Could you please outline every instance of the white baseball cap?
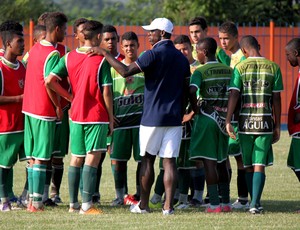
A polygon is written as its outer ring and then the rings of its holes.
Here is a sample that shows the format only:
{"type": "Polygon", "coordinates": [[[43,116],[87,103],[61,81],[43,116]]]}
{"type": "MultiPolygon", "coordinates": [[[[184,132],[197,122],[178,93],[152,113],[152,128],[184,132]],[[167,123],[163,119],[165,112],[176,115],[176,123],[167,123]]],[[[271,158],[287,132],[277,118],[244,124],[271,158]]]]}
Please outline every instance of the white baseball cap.
{"type": "Polygon", "coordinates": [[[156,30],[156,29],[165,31],[166,32],[172,34],[173,30],[173,25],[171,21],[169,19],[165,18],[157,18],[153,20],[150,25],[141,26],[144,27],[142,28],[148,31],[152,30],[156,30]]]}

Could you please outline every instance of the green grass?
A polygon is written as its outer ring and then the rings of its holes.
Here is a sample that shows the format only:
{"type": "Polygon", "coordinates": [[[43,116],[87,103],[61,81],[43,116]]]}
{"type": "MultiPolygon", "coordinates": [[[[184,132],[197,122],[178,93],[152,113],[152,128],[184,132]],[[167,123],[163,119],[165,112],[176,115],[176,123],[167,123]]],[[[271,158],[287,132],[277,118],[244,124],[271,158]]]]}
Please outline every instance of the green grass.
{"type": "MultiPolygon", "coordinates": [[[[101,184],[101,207],[106,214],[95,216],[84,216],[77,214],[71,214],[67,212],[68,208],[68,200],[67,173],[64,174],[61,191],[61,195],[62,199],[65,203],[56,208],[46,208],[45,212],[39,213],[29,213],[24,210],[18,210],[7,213],[0,213],[0,223],[1,229],[111,229],[255,229],[299,229],[300,222],[299,215],[294,213],[295,209],[300,208],[300,192],[299,183],[296,177],[290,169],[286,166],[286,162],[290,141],[287,132],[282,132],[281,139],[278,143],[274,145],[274,151],[275,157],[274,166],[267,168],[266,173],[267,177],[262,200],[265,211],[264,215],[251,215],[245,212],[239,212],[215,214],[205,214],[202,209],[189,209],[181,211],[176,211],[176,214],[172,216],[163,216],[160,209],[154,210],[152,214],[145,215],[130,214],[128,206],[120,208],[110,207],[110,203],[114,196],[113,178],[111,174],[109,156],[105,159],[103,167],[103,174],[101,184]]],[[[15,180],[14,191],[18,196],[21,192],[24,184],[25,174],[25,163],[18,163],[15,167],[15,180]]],[[[128,168],[129,188],[129,192],[133,193],[135,180],[134,171],[136,167],[135,163],[131,160],[128,168]]],[[[234,159],[231,159],[233,170],[233,177],[231,187],[231,193],[232,201],[237,197],[236,186],[236,171],[234,159]]],[[[67,168],[69,161],[69,155],[65,160],[65,172],[67,172],[67,168]]]]}

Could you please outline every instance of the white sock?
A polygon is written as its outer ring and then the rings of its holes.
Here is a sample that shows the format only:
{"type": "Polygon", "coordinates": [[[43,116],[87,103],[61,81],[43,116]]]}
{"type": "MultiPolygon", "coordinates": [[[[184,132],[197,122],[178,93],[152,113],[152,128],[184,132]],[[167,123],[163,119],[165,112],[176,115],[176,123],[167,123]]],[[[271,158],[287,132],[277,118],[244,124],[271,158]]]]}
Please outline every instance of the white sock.
{"type": "Polygon", "coordinates": [[[202,199],[203,196],[203,192],[205,191],[201,190],[203,191],[198,190],[194,190],[193,200],[194,199],[195,199],[201,202],[202,202],[203,198],[202,199]]]}

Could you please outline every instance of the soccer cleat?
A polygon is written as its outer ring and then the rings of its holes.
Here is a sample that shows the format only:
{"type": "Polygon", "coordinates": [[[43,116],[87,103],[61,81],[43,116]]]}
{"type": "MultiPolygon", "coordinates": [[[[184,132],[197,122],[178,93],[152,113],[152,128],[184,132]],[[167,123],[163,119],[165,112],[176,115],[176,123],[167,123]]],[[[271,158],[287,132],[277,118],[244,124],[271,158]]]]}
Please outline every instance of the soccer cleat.
{"type": "Polygon", "coordinates": [[[258,208],[257,208],[260,212],[261,213],[265,212],[264,211],[264,209],[260,204],[258,208]]]}
{"type": "Polygon", "coordinates": [[[159,201],[156,203],[152,203],[150,199],[149,204],[149,208],[154,209],[158,208],[161,209],[163,205],[161,201],[159,201]]]}
{"type": "Polygon", "coordinates": [[[244,203],[243,201],[243,203],[237,199],[232,205],[232,209],[249,209],[249,205],[248,201],[244,203]]]}
{"type": "Polygon", "coordinates": [[[93,195],[92,198],[92,203],[95,204],[99,204],[100,206],[100,195],[93,195]]]}
{"type": "Polygon", "coordinates": [[[18,201],[18,197],[14,196],[10,198],[10,202],[12,203],[16,203],[18,201]]]}
{"type": "Polygon", "coordinates": [[[44,210],[44,208],[43,207],[39,208],[35,208],[32,204],[29,209],[27,207],[27,211],[34,213],[37,212],[43,212],[44,210]]]}
{"type": "Polygon", "coordinates": [[[147,214],[151,212],[145,209],[143,210],[139,207],[140,203],[139,201],[138,204],[134,205],[131,205],[130,207],[130,211],[131,213],[142,214],[147,214]]]}
{"type": "Polygon", "coordinates": [[[260,210],[257,208],[250,208],[249,211],[251,214],[261,214],[260,210]]]}
{"type": "Polygon", "coordinates": [[[173,215],[174,213],[174,209],[166,210],[162,209],[163,216],[164,215],[173,215]]]}
{"type": "Polygon", "coordinates": [[[63,203],[60,197],[58,196],[60,195],[56,195],[50,199],[56,204],[63,203]]]}
{"type": "Polygon", "coordinates": [[[232,208],[231,204],[222,204],[222,212],[232,212],[232,208]]]}
{"type": "Polygon", "coordinates": [[[208,213],[221,213],[222,211],[222,207],[219,205],[214,208],[210,205],[206,207],[205,212],[208,213]]]}
{"type": "Polygon", "coordinates": [[[69,208],[68,212],[71,213],[79,213],[81,209],[80,206],[78,208],[72,207],[69,208]]]}
{"type": "Polygon", "coordinates": [[[47,200],[43,201],[43,204],[46,206],[50,207],[54,207],[58,206],[55,202],[51,201],[53,200],[49,198],[47,200]]]}
{"type": "Polygon", "coordinates": [[[139,201],[135,199],[134,195],[130,195],[128,194],[124,196],[124,204],[127,205],[134,205],[138,204],[139,201]]]}
{"type": "Polygon", "coordinates": [[[0,206],[0,210],[3,212],[7,212],[12,210],[11,203],[9,202],[4,202],[6,203],[2,203],[0,206]]]}
{"type": "Polygon", "coordinates": [[[202,202],[198,200],[193,198],[193,199],[190,200],[189,207],[198,208],[202,205],[202,202]]]}
{"type": "Polygon", "coordinates": [[[117,198],[113,200],[111,204],[111,206],[120,206],[124,205],[124,203],[123,199],[119,198],[117,198]]]}
{"type": "Polygon", "coordinates": [[[94,215],[103,214],[103,211],[92,206],[92,207],[85,211],[82,209],[80,209],[79,214],[88,215],[94,215]]]}
{"type": "Polygon", "coordinates": [[[190,207],[191,206],[187,203],[179,202],[181,203],[177,203],[175,206],[175,209],[186,209],[190,207]]]}

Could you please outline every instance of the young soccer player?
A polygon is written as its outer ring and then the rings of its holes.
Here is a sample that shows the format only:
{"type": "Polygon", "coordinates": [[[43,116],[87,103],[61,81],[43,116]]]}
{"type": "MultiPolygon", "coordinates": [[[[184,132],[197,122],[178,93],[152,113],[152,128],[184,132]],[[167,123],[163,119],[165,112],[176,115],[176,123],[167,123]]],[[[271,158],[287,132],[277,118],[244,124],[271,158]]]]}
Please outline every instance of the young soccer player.
{"type": "Polygon", "coordinates": [[[237,64],[234,70],[233,77],[231,81],[229,90],[231,91],[229,98],[228,109],[226,120],[226,129],[231,138],[235,139],[236,137],[234,130],[231,124],[232,116],[240,96],[242,101],[240,112],[238,125],[240,142],[242,150],[243,162],[246,172],[246,180],[251,199],[249,212],[253,214],[260,214],[263,210],[261,204],[261,197],[265,181],[265,167],[272,164],[273,159],[272,144],[278,141],[280,136],[280,130],[281,100],[280,93],[283,89],[282,77],[280,67],[276,64],[262,57],[259,51],[259,45],[255,37],[248,35],[242,38],[240,42],[241,49],[247,59],[237,64]]]}
{"type": "Polygon", "coordinates": [[[102,214],[101,210],[95,208],[92,203],[92,196],[95,190],[95,186],[97,177],[97,169],[101,158],[101,154],[106,150],[106,136],[112,132],[113,128],[113,107],[111,87],[112,81],[110,71],[110,67],[103,56],[94,56],[90,57],[81,52],[83,50],[95,46],[99,46],[101,39],[102,23],[95,21],[87,21],[84,25],[82,33],[85,35],[85,42],[84,46],[66,55],[52,71],[46,82],[47,86],[52,89],[61,96],[72,101],[70,116],[71,122],[71,145],[72,157],[69,170],[69,175],[70,207],[69,212],[79,211],[80,207],[77,200],[73,200],[78,193],[80,170],[84,157],[85,159],[84,165],[82,173],[83,188],[81,214],[102,214]],[[73,100],[71,94],[57,83],[57,78],[64,77],[69,76],[70,81],[74,97],[73,100]]]}
{"type": "Polygon", "coordinates": [[[217,48],[217,43],[213,38],[208,37],[200,39],[196,47],[198,59],[201,64],[206,64],[196,69],[192,76],[190,85],[191,105],[195,115],[191,137],[190,150],[190,160],[202,160],[205,168],[205,175],[209,197],[209,205],[205,211],[210,213],[229,212],[231,211],[229,192],[229,176],[226,161],[227,157],[228,137],[225,128],[225,120],[227,107],[228,95],[227,88],[231,79],[232,71],[230,67],[216,61],[215,55],[217,48]],[[198,90],[203,101],[199,109],[196,93],[198,90]],[[222,202],[220,205],[219,192],[222,197],[222,202]],[[216,143],[208,145],[207,143],[212,143],[216,143]]]}
{"type": "MultiPolygon", "coordinates": [[[[192,40],[194,49],[193,50],[193,55],[194,59],[197,59],[196,46],[196,45],[200,39],[207,37],[208,29],[207,22],[205,18],[203,17],[194,17],[189,23],[189,29],[191,40],[192,40]]],[[[225,64],[229,66],[230,62],[230,58],[221,47],[217,47],[216,56],[217,60],[220,62],[225,64]]]]}
{"type": "MultiPolygon", "coordinates": [[[[112,204],[113,206],[125,204],[130,205],[138,203],[140,195],[139,181],[138,178],[140,170],[140,163],[141,159],[139,145],[139,127],[142,113],[144,98],[144,77],[142,73],[133,75],[125,79],[114,69],[112,69],[113,89],[115,126],[112,138],[111,151],[111,165],[115,183],[116,197],[112,204]],[[131,158],[131,153],[133,153],[134,160],[138,163],[136,173],[136,193],[133,195],[126,194],[127,179],[127,161],[131,158]]],[[[121,36],[121,48],[125,55],[125,57],[122,61],[126,66],[137,60],[139,44],[137,35],[133,32],[127,32],[121,36]]]]}
{"type": "Polygon", "coordinates": [[[46,167],[51,158],[54,146],[55,127],[57,119],[61,119],[63,113],[60,105],[57,101],[56,95],[45,88],[44,81],[46,77],[59,60],[60,55],[55,46],[59,42],[63,41],[66,30],[67,17],[62,13],[58,12],[54,12],[49,14],[46,20],[46,38],[33,46],[29,53],[26,74],[23,105],[23,112],[25,114],[24,146],[26,155],[30,160],[30,166],[28,169],[29,200],[28,211],[34,212],[43,210],[42,196],[44,191],[46,176],[46,167]]]}
{"type": "MultiPolygon", "coordinates": [[[[238,199],[232,204],[232,208],[237,209],[245,209],[249,207],[248,198],[248,192],[245,174],[245,170],[243,165],[242,156],[238,135],[237,133],[235,140],[229,137],[229,145],[228,152],[229,156],[234,156],[236,161],[238,170],[237,175],[237,183],[238,199]]],[[[246,59],[242,51],[241,51],[238,39],[238,30],[236,26],[233,22],[228,21],[223,23],[219,28],[219,37],[221,45],[223,49],[229,51],[231,54],[230,59],[231,57],[230,66],[232,68],[234,68],[236,64],[241,61],[246,59]]],[[[238,130],[238,124],[237,126],[238,118],[238,109],[237,107],[235,115],[233,119],[232,124],[235,130],[236,134],[238,130]]],[[[230,166],[229,158],[228,163],[230,166]]]]}
{"type": "Polygon", "coordinates": [[[79,44],[78,48],[83,46],[85,41],[84,36],[82,32],[83,27],[84,23],[88,21],[88,19],[84,18],[78,18],[80,19],[76,19],[73,24],[73,31],[75,39],[78,40],[79,44]]]}
{"type": "Polygon", "coordinates": [[[0,126],[0,151],[1,155],[0,160],[0,195],[1,201],[0,210],[5,212],[11,210],[10,198],[8,193],[12,188],[9,174],[18,159],[25,160],[24,147],[23,148],[24,134],[24,116],[21,111],[22,109],[22,102],[24,89],[25,73],[26,71],[24,66],[21,62],[17,60],[17,57],[22,55],[24,51],[24,47],[23,28],[18,22],[5,22],[0,26],[1,28],[6,27],[5,31],[1,31],[1,36],[5,50],[4,55],[0,61],[0,83],[1,87],[0,96],[0,115],[1,119],[0,126]]]}
{"type": "MultiPolygon", "coordinates": [[[[285,48],[286,57],[292,67],[298,67],[299,71],[294,90],[290,103],[288,115],[288,129],[289,133],[292,137],[292,140],[290,146],[289,154],[287,160],[287,166],[291,168],[294,172],[300,182],[300,161],[299,156],[300,140],[299,142],[300,134],[300,122],[299,101],[299,97],[300,75],[300,38],[292,38],[287,44],[285,48]]],[[[300,213],[299,209],[296,213],[300,213]]]]}

